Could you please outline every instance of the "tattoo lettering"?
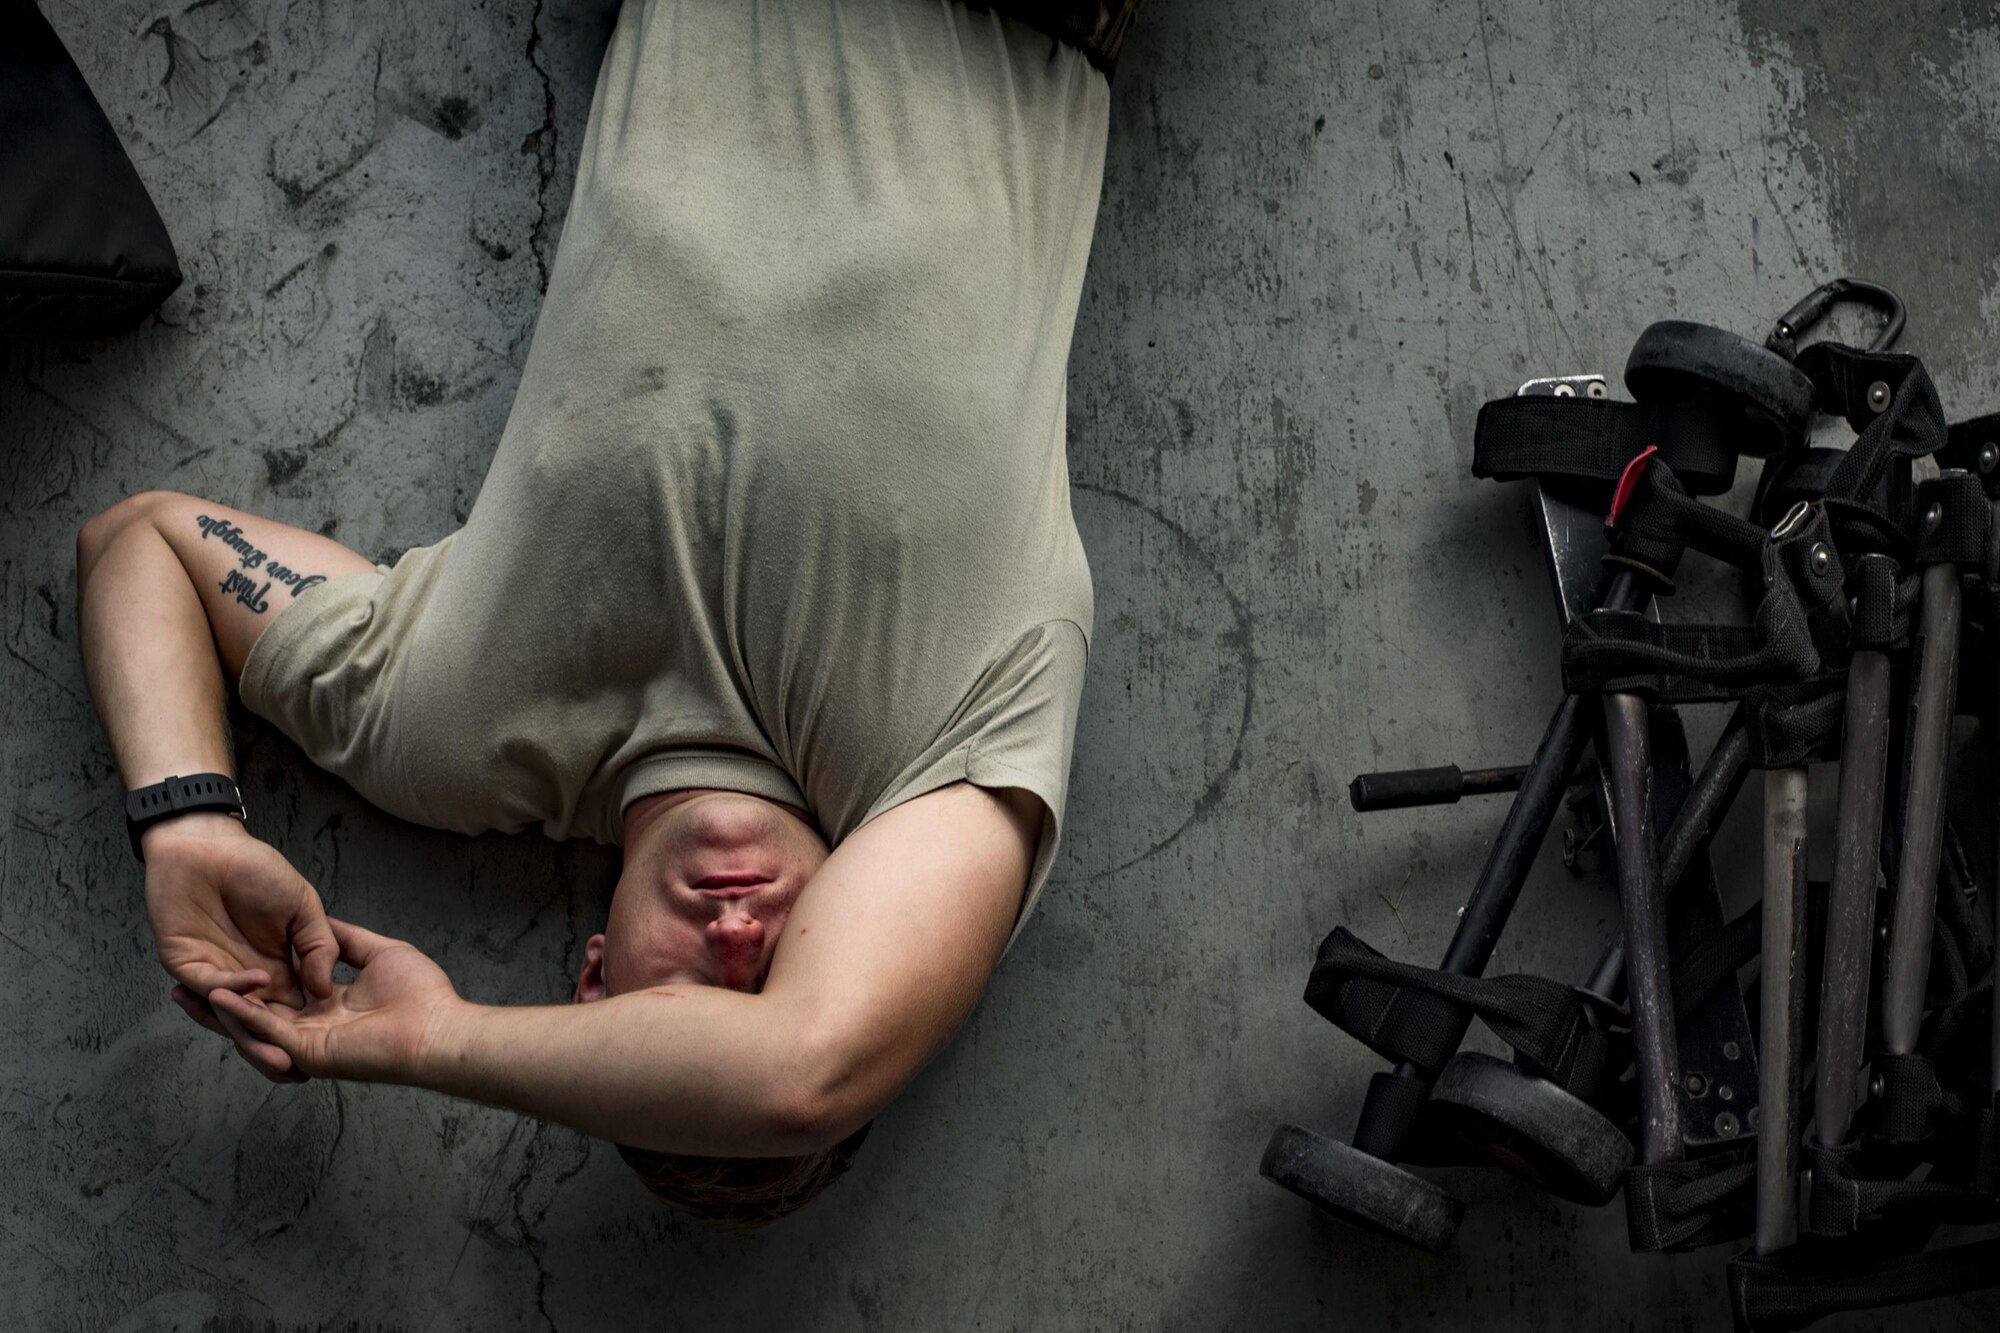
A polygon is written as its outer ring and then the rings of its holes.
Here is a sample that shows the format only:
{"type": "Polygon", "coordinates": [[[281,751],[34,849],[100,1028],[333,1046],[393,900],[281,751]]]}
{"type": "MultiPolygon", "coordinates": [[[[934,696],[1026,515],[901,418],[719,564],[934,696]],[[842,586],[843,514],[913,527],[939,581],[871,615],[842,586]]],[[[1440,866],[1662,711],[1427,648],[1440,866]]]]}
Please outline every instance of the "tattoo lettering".
{"type": "Polygon", "coordinates": [[[256,614],[263,614],[269,607],[265,596],[273,585],[266,581],[261,587],[251,578],[236,570],[229,570],[219,587],[225,595],[233,595],[238,602],[256,614]]]}
{"type": "Polygon", "coordinates": [[[252,570],[258,569],[266,560],[266,553],[249,541],[240,527],[224,520],[201,514],[197,519],[197,524],[202,532],[204,541],[212,536],[237,553],[240,565],[245,569],[252,570]]]}
{"type": "MultiPolygon", "coordinates": [[[[242,578],[235,588],[228,581],[221,587],[225,593],[236,591],[239,601],[260,614],[265,608],[262,596],[274,583],[285,586],[295,598],[303,592],[326,581],[325,576],[304,573],[272,560],[266,568],[267,553],[250,542],[238,525],[207,515],[199,515],[197,521],[204,540],[214,537],[235,552],[242,569],[263,571],[270,579],[256,595],[255,599],[259,604],[253,606],[240,589],[255,587],[251,580],[242,578]]],[[[240,577],[232,572],[228,579],[237,581],[240,577]]]]}
{"type": "Polygon", "coordinates": [[[325,581],[325,576],[315,575],[293,570],[282,564],[273,561],[264,572],[269,575],[274,582],[284,585],[289,589],[293,597],[325,581]]]}

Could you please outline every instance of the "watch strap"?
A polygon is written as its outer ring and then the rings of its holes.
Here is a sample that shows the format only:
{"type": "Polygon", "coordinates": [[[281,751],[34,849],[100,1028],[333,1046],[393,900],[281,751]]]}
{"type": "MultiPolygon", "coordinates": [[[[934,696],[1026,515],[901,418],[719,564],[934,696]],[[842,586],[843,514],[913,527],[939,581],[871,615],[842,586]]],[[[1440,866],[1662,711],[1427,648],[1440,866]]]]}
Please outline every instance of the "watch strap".
{"type": "Polygon", "coordinates": [[[170,776],[163,781],[126,793],[125,804],[128,833],[134,855],[143,862],[141,832],[150,825],[180,814],[198,811],[218,811],[228,813],[242,821],[245,816],[240,790],[234,780],[224,774],[206,773],[186,776],[170,776]]]}

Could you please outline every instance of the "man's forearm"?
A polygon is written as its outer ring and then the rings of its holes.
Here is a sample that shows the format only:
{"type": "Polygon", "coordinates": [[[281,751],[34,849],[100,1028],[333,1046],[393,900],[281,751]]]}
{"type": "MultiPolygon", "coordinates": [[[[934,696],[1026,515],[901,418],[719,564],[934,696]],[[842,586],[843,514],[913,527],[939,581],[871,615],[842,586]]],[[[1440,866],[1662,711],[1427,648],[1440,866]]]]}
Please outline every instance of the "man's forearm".
{"type": "Polygon", "coordinates": [[[175,774],[233,771],[225,714],[226,685],[200,597],[179,559],[152,522],[139,512],[114,525],[108,536],[87,529],[79,547],[82,647],[89,687],[127,788],[145,786],[175,774]]]}
{"type": "Polygon", "coordinates": [[[804,1018],[773,997],[686,986],[630,993],[578,1006],[496,1007],[459,1003],[447,1012],[416,1068],[400,1081],[549,1119],[615,1142],[656,1151],[738,1156],[791,1155],[822,1149],[852,1130],[831,1100],[804,1018]]]}

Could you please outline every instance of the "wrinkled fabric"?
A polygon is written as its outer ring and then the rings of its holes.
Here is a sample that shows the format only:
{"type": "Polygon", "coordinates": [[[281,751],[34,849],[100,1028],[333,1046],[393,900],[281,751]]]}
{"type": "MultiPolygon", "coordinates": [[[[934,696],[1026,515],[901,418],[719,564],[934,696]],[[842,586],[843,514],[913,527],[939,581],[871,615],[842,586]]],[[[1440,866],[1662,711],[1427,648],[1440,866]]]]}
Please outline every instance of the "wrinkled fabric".
{"type": "Polygon", "coordinates": [[[1026,26],[933,0],[758,3],[659,0],[626,5],[600,74],[570,210],[515,405],[477,502],[462,529],[379,570],[337,579],[299,598],[265,633],[245,666],[243,696],[324,764],[395,814],[463,832],[542,825],[550,834],[618,841],[623,807],[648,794],[700,786],[741,790],[805,806],[835,844],[884,810],[956,780],[1033,791],[1050,811],[1030,887],[1039,891],[1055,849],[1092,619],[1090,575],[1071,514],[1065,447],[1065,368],[1099,193],[1109,95],[1103,74],[1026,26]]]}

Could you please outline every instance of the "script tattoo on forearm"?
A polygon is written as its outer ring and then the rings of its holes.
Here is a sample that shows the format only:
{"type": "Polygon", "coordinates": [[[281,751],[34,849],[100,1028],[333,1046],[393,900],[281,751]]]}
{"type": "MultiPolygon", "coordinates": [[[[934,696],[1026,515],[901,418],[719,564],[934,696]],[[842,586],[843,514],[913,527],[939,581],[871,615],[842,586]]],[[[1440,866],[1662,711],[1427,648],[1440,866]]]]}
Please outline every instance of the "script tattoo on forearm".
{"type": "Polygon", "coordinates": [[[305,573],[269,558],[267,553],[249,540],[241,527],[229,521],[203,514],[196,519],[204,540],[216,539],[235,553],[241,570],[228,570],[218,589],[255,614],[263,614],[269,608],[268,595],[273,586],[284,586],[294,599],[301,593],[326,581],[325,576],[305,573]]]}

